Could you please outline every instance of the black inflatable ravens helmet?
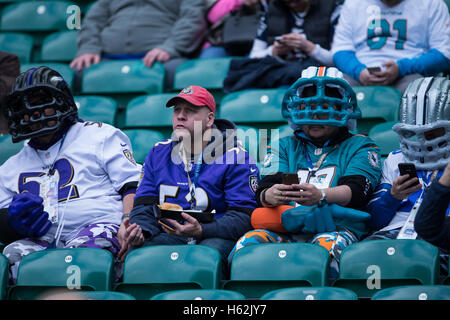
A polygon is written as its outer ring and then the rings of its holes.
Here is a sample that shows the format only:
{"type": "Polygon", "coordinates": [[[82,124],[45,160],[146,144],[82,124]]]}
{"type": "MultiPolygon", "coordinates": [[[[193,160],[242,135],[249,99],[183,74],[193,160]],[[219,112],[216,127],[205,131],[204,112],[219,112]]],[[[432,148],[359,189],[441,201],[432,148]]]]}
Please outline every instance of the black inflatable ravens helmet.
{"type": "Polygon", "coordinates": [[[20,74],[16,79],[11,92],[7,97],[5,102],[9,129],[13,142],[18,142],[22,140],[54,133],[60,128],[63,122],[75,123],[78,118],[77,108],[72,94],[68,85],[60,74],[56,70],[43,66],[38,68],[32,68],[20,74]],[[47,112],[53,108],[54,112],[47,112]]]}

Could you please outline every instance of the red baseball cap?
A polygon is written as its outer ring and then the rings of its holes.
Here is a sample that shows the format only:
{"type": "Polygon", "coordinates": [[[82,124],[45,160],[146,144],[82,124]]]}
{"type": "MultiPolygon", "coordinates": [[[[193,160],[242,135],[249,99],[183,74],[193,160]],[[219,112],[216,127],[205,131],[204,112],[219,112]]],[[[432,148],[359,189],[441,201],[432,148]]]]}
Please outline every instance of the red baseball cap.
{"type": "Polygon", "coordinates": [[[214,98],[211,93],[204,88],[199,86],[192,85],[185,88],[176,96],[172,98],[166,103],[166,107],[170,107],[174,106],[177,100],[181,99],[186,101],[196,106],[207,106],[214,114],[215,112],[216,104],[214,98]]]}

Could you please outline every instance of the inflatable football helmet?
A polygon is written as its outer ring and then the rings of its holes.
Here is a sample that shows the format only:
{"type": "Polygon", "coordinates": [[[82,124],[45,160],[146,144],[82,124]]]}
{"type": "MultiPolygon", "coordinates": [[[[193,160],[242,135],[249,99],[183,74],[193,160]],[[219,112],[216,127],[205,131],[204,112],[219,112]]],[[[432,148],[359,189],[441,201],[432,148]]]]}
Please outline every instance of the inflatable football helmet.
{"type": "Polygon", "coordinates": [[[18,142],[22,140],[53,133],[57,131],[63,121],[69,121],[74,124],[78,118],[78,111],[71,92],[68,85],[60,74],[54,70],[44,66],[37,68],[32,68],[21,74],[17,77],[11,92],[6,98],[6,116],[8,120],[9,131],[12,136],[12,142],[18,142]],[[55,112],[47,112],[52,108],[55,112]]]}
{"type": "Polygon", "coordinates": [[[333,67],[315,67],[311,66],[302,72],[302,76],[288,89],[283,99],[282,106],[282,113],[283,117],[288,119],[290,123],[297,127],[303,125],[325,125],[341,127],[348,127],[350,131],[356,129],[356,119],[361,118],[361,112],[358,107],[355,92],[344,78],[342,73],[337,69],[333,67]]]}
{"type": "Polygon", "coordinates": [[[410,162],[414,163],[417,169],[428,170],[440,169],[446,166],[450,159],[450,100],[449,96],[450,88],[450,80],[443,77],[428,77],[417,79],[410,83],[407,88],[402,97],[400,108],[399,118],[400,122],[394,125],[393,129],[399,136],[401,150],[405,158],[410,162]]]}

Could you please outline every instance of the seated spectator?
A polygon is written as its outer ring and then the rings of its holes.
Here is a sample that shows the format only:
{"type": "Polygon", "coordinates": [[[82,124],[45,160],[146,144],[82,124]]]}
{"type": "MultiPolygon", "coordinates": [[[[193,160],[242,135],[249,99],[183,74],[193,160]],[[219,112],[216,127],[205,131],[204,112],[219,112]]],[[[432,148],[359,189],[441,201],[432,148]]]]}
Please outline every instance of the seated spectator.
{"type": "Polygon", "coordinates": [[[307,0],[273,0],[269,2],[266,14],[262,17],[256,38],[254,42],[248,59],[233,60],[230,65],[230,69],[224,83],[224,89],[228,92],[242,90],[248,88],[271,88],[290,85],[297,80],[303,70],[310,66],[333,66],[331,46],[334,30],[334,25],[337,21],[341,5],[337,5],[335,0],[319,0],[315,1],[307,0]]]}
{"type": "Polygon", "coordinates": [[[419,237],[428,241],[438,247],[442,248],[443,250],[450,251],[450,219],[449,215],[450,207],[450,161],[449,161],[440,179],[433,182],[430,187],[425,192],[422,204],[419,209],[414,224],[414,228],[418,234],[419,237]]]}
{"type": "Polygon", "coordinates": [[[198,53],[200,45],[203,41],[206,29],[205,12],[205,4],[203,0],[182,0],[162,1],[152,0],[142,1],[120,0],[99,0],[93,5],[84,19],[78,38],[78,48],[77,57],[71,62],[71,67],[78,71],[98,62],[102,59],[143,59],[145,66],[150,67],[157,61],[163,63],[167,71],[166,82],[166,88],[171,88],[174,74],[177,65],[198,53]]]}
{"type": "Polygon", "coordinates": [[[337,271],[341,251],[349,245],[359,240],[367,232],[363,220],[369,218],[369,213],[360,212],[366,205],[372,190],[377,184],[381,171],[379,160],[379,148],[370,138],[360,135],[354,135],[348,132],[356,127],[356,119],[361,117],[354,91],[343,78],[342,73],[335,68],[310,67],[302,72],[302,77],[289,88],[283,100],[282,113],[288,120],[294,131],[294,135],[280,139],[278,148],[273,143],[264,161],[263,177],[256,193],[259,208],[253,211],[251,219],[254,230],[249,232],[239,240],[229,258],[230,262],[236,251],[245,246],[261,243],[308,242],[324,246],[332,257],[332,270],[337,271]],[[283,181],[283,173],[294,173],[299,178],[292,184],[283,181]],[[294,203],[295,208],[289,204],[294,203]]]}
{"type": "MultiPolygon", "coordinates": [[[[243,44],[238,53],[228,51],[223,43],[223,30],[225,21],[229,16],[231,12],[236,12],[240,10],[251,13],[259,11],[261,6],[266,7],[266,0],[217,0],[207,12],[207,21],[210,26],[207,35],[207,41],[204,45],[199,58],[212,58],[234,56],[244,56],[248,54],[250,50],[250,48],[247,50],[243,44]]],[[[255,31],[257,27],[257,23],[255,23],[255,31]]]]}
{"type": "Polygon", "coordinates": [[[2,51],[0,51],[0,136],[8,133],[8,128],[7,121],[4,114],[5,113],[3,104],[3,100],[10,91],[15,79],[20,73],[20,64],[18,56],[14,54],[2,51]]]}
{"type": "Polygon", "coordinates": [[[15,82],[12,93],[8,95],[6,104],[9,129],[14,144],[29,139],[20,152],[9,159],[0,167],[0,221],[2,231],[0,235],[2,243],[14,241],[4,248],[3,253],[9,260],[12,279],[16,279],[18,267],[22,258],[29,253],[50,248],[72,248],[77,247],[104,248],[115,254],[119,252],[120,246],[116,237],[123,213],[129,212],[133,205],[133,200],[141,169],[132,158],[130,141],[126,135],[119,130],[107,124],[79,121],[76,104],[67,84],[59,73],[47,67],[31,68],[18,76],[15,82]]]}
{"type": "MultiPolygon", "coordinates": [[[[450,86],[450,81],[442,77],[416,79],[410,83],[404,94],[400,108],[400,123],[393,126],[393,130],[399,135],[401,150],[391,152],[384,162],[382,176],[380,183],[376,188],[368,207],[372,216],[368,226],[375,232],[364,240],[389,239],[417,239],[417,234],[414,228],[414,219],[418,209],[424,205],[423,199],[425,191],[433,182],[441,177],[450,157],[450,105],[446,102],[450,86]],[[403,163],[413,163],[417,171],[417,177],[412,177],[407,174],[400,175],[399,165],[403,163]]],[[[444,274],[448,266],[448,261],[441,264],[444,274]]],[[[441,259],[448,259],[448,254],[442,252],[441,259]]]]}
{"type": "Polygon", "coordinates": [[[450,48],[449,27],[450,21],[448,8],[442,0],[419,1],[411,0],[346,0],[343,6],[333,42],[334,63],[342,72],[352,86],[370,86],[379,85],[396,87],[403,93],[410,81],[424,76],[431,76],[450,71],[450,48]]]}
{"type": "Polygon", "coordinates": [[[150,150],[143,167],[143,176],[139,184],[130,218],[131,225],[121,230],[119,235],[128,241],[122,248],[120,256],[124,257],[129,248],[166,244],[170,245],[194,243],[214,247],[221,253],[223,262],[223,277],[227,275],[227,257],[237,239],[250,229],[250,214],[256,206],[255,193],[259,178],[258,169],[246,151],[238,144],[235,124],[223,119],[215,119],[216,104],[212,95],[204,88],[197,86],[191,86],[182,90],[179,94],[168,101],[166,107],[173,108],[173,138],[158,143],[150,150]],[[170,219],[158,219],[154,213],[157,207],[169,203],[183,210],[197,210],[209,212],[215,211],[214,222],[200,222],[183,211],[184,223],[170,219]]]}

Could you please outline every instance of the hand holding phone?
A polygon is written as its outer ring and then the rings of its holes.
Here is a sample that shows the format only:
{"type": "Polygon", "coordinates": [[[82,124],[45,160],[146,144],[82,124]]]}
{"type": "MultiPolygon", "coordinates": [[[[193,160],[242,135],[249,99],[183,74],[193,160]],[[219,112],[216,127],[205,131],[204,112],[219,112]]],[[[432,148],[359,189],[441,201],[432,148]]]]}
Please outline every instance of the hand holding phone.
{"type": "Polygon", "coordinates": [[[378,72],[382,71],[381,67],[369,67],[367,68],[369,72],[369,73],[373,74],[374,72],[378,72]]]}
{"type": "MultiPolygon", "coordinates": [[[[408,174],[409,176],[408,180],[412,179],[413,178],[418,178],[417,172],[414,164],[412,163],[399,163],[398,165],[399,171],[401,176],[408,174]]],[[[417,182],[411,185],[412,186],[419,184],[419,181],[417,181],[417,182]]]]}

